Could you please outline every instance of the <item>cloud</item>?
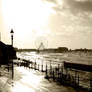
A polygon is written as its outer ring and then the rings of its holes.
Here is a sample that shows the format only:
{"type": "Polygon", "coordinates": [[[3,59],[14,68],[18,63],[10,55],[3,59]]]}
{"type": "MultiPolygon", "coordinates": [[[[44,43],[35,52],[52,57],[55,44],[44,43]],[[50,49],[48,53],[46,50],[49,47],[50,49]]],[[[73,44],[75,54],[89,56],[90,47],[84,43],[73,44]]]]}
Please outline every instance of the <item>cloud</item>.
{"type": "MultiPolygon", "coordinates": [[[[90,0],[60,0],[61,1],[62,1],[61,5],[59,4],[59,0],[54,0],[55,1],[51,0],[44,0],[50,3],[54,3],[55,4],[52,8],[56,11],[56,14],[51,16],[50,20],[48,21],[51,23],[49,23],[52,30],[54,30],[58,31],[59,34],[59,30],[65,29],[63,30],[65,31],[66,29],[62,27],[65,26],[67,28],[69,27],[69,29],[74,31],[77,30],[75,31],[80,30],[81,32],[81,28],[85,30],[86,28],[84,27],[91,27],[92,25],[92,11],[91,13],[92,9],[92,0],[88,1],[90,0]],[[76,26],[80,27],[76,29],[76,26]]],[[[88,31],[87,29],[86,31],[88,31]]]]}
{"type": "Polygon", "coordinates": [[[56,7],[61,8],[62,6],[63,3],[63,8],[68,8],[73,10],[77,9],[75,10],[85,10],[92,11],[92,0],[44,0],[50,3],[52,3],[56,4],[56,7]],[[76,7],[77,7],[77,8],[76,9],[76,7]]]}
{"type": "Polygon", "coordinates": [[[92,10],[92,0],[44,0],[50,3],[54,3],[56,5],[52,8],[57,12],[69,11],[73,14],[76,15],[76,14],[80,15],[80,13],[84,13],[81,15],[85,14],[84,15],[90,14],[85,12],[91,12],[92,10]]]}

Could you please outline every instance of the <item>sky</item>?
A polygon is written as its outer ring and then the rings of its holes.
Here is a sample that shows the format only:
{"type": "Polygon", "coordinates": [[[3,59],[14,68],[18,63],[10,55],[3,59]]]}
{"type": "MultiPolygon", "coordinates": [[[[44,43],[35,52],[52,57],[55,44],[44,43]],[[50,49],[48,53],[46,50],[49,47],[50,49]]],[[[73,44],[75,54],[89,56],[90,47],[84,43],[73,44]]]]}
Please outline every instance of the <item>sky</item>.
{"type": "Polygon", "coordinates": [[[11,44],[11,37],[10,32],[12,28],[14,31],[14,47],[21,48],[38,48],[41,42],[43,42],[45,48],[52,48],[63,47],[67,47],[71,49],[81,48],[85,48],[92,49],[92,42],[91,44],[92,38],[92,0],[0,0],[0,24],[1,40],[6,43],[9,44],[11,44]]]}

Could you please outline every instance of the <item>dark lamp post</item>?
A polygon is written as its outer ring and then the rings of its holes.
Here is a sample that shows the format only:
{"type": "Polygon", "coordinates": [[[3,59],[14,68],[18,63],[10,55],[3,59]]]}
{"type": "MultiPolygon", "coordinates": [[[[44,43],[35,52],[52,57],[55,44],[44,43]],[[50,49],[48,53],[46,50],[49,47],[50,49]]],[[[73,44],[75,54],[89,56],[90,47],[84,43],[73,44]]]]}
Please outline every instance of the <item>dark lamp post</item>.
{"type": "MultiPolygon", "coordinates": [[[[14,32],[12,28],[10,32],[11,36],[11,44],[13,48],[13,36],[14,32]]],[[[14,76],[14,70],[13,59],[12,61],[12,80],[14,76]]]]}
{"type": "Polygon", "coordinates": [[[12,28],[10,32],[11,36],[11,43],[13,47],[13,36],[14,32],[12,28]]]}

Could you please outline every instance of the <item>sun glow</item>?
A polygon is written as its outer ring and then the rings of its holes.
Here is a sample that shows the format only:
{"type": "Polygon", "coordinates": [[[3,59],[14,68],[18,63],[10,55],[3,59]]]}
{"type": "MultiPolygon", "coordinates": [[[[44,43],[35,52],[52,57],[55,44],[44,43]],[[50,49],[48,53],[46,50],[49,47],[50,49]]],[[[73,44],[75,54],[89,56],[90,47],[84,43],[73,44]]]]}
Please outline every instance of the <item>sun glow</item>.
{"type": "Polygon", "coordinates": [[[52,8],[51,9],[52,5],[46,3],[41,0],[2,0],[2,10],[5,26],[6,24],[6,28],[9,32],[11,29],[12,28],[13,28],[15,32],[15,36],[16,40],[19,40],[19,38],[21,42],[21,40],[26,41],[30,38],[30,37],[35,38],[36,36],[43,35],[48,33],[48,20],[51,14],[54,12],[52,8]]]}

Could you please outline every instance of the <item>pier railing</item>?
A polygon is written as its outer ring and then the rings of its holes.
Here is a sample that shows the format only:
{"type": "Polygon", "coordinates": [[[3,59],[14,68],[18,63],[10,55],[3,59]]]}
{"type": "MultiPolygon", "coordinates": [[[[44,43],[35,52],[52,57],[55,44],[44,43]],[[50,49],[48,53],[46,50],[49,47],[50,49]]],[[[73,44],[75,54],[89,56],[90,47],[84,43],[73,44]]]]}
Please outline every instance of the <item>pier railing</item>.
{"type": "MultiPolygon", "coordinates": [[[[76,66],[77,64],[69,63],[65,62],[62,64],[58,64],[55,66],[54,66],[50,63],[49,65],[48,63],[44,64],[45,63],[40,64],[35,61],[35,62],[24,59],[18,58],[17,57],[18,61],[17,63],[14,63],[21,67],[22,66],[26,68],[33,69],[40,71],[45,73],[45,77],[46,79],[56,81],[64,85],[72,86],[72,87],[80,89],[79,88],[85,89],[92,90],[92,76],[91,78],[92,74],[90,73],[92,73],[89,69],[89,71],[85,71],[81,69],[80,68],[79,70],[77,65],[77,69],[73,67],[75,66],[74,65],[76,66]]],[[[80,65],[78,66],[81,66],[82,69],[82,65],[80,65]]],[[[84,66],[86,66],[85,64],[84,66]]]]}

